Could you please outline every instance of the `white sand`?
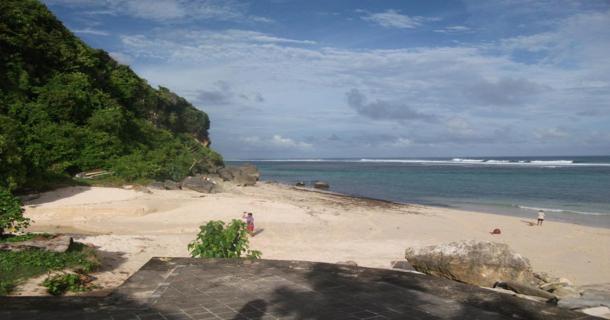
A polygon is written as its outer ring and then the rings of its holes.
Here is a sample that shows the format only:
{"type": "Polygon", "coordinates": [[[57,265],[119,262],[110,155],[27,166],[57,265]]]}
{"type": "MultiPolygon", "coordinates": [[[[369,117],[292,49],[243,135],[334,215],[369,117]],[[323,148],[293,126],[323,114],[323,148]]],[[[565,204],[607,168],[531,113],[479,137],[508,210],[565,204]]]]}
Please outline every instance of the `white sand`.
{"type": "MultiPolygon", "coordinates": [[[[507,243],[516,251],[529,258],[535,271],[542,271],[572,280],[576,285],[610,282],[610,230],[556,222],[549,213],[543,227],[530,226],[523,218],[411,205],[396,205],[298,190],[288,186],[260,183],[256,187],[232,188],[224,193],[205,195],[190,191],[155,191],[151,194],[115,188],[67,188],[50,192],[26,205],[26,215],[35,221],[31,229],[35,231],[80,233],[89,235],[78,237],[79,241],[93,244],[101,250],[104,261],[103,269],[94,275],[98,277],[97,284],[103,288],[110,289],[119,285],[153,256],[188,256],[187,244],[194,239],[199,226],[213,219],[229,220],[240,217],[243,211],[253,211],[256,225],[262,232],[252,239],[251,248],[263,251],[263,259],[287,259],[332,262],[351,260],[362,266],[388,268],[392,260],[402,259],[406,247],[430,245],[459,240],[488,240],[507,243]],[[492,236],[489,232],[495,228],[500,228],[503,234],[492,236]]],[[[15,294],[34,294],[38,292],[31,285],[15,294]]]]}

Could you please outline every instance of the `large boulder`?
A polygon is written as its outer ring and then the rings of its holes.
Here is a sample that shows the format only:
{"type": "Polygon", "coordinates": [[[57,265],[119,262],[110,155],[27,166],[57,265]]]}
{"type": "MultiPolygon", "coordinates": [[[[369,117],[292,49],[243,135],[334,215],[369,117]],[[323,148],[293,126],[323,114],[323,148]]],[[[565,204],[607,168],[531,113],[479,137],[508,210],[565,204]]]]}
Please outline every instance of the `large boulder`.
{"type": "Polygon", "coordinates": [[[510,281],[527,285],[536,285],[533,273],[528,259],[512,251],[506,244],[491,242],[462,241],[416,249],[410,248],[406,250],[405,256],[409,263],[418,271],[428,274],[480,286],[491,287],[498,281],[504,282],[510,281]]]}
{"type": "Polygon", "coordinates": [[[165,180],[163,183],[164,188],[167,190],[177,190],[181,189],[181,184],[172,180],[165,180]]]}
{"type": "Polygon", "coordinates": [[[215,182],[207,177],[202,175],[198,175],[196,176],[191,176],[187,177],[182,181],[181,186],[184,190],[184,188],[188,189],[202,193],[210,193],[217,192],[218,188],[215,182]]]}
{"type": "Polygon", "coordinates": [[[247,164],[239,167],[233,166],[229,166],[219,169],[217,173],[220,178],[225,181],[233,181],[235,184],[243,186],[251,186],[255,185],[260,178],[260,173],[254,165],[247,164]]]}

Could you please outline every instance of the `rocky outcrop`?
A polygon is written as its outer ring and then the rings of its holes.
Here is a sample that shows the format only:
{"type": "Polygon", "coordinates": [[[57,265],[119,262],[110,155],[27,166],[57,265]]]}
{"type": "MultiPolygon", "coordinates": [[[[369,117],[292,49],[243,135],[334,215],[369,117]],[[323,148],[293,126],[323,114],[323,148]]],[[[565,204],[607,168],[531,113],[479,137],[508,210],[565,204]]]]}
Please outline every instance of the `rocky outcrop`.
{"type": "Polygon", "coordinates": [[[328,183],[329,182],[321,181],[316,181],[313,183],[313,187],[317,189],[328,190],[330,187],[328,183]]]}
{"type": "Polygon", "coordinates": [[[163,183],[163,187],[167,190],[177,190],[181,189],[181,184],[177,182],[170,180],[165,180],[163,183]]]}
{"type": "Polygon", "coordinates": [[[67,251],[73,241],[72,237],[64,235],[60,235],[50,238],[41,237],[26,241],[16,242],[0,243],[0,251],[22,251],[32,249],[41,249],[47,251],[62,253],[67,251]]]}
{"type": "Polygon", "coordinates": [[[235,166],[229,166],[222,168],[218,170],[218,176],[224,181],[231,181],[238,185],[243,186],[251,186],[255,185],[260,178],[260,173],[256,167],[249,164],[237,167],[235,166]]]}
{"type": "Polygon", "coordinates": [[[408,262],[418,271],[428,274],[480,286],[491,287],[497,282],[503,282],[510,281],[526,285],[536,285],[533,273],[528,259],[514,252],[505,244],[490,242],[457,242],[415,249],[410,248],[406,250],[405,256],[408,262]]]}
{"type": "Polygon", "coordinates": [[[202,193],[211,193],[218,192],[219,188],[215,182],[211,179],[203,175],[199,175],[195,176],[190,176],[184,179],[181,184],[182,189],[187,189],[195,191],[202,193]]]}

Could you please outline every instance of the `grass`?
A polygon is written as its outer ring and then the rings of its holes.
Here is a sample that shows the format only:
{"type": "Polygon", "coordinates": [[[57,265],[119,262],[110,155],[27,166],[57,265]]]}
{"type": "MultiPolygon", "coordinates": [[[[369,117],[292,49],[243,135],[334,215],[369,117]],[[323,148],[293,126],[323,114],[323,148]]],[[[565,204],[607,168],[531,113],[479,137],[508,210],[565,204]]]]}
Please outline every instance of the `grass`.
{"type": "Polygon", "coordinates": [[[34,249],[18,252],[0,251],[0,295],[5,295],[9,293],[22,281],[51,271],[62,270],[68,268],[79,269],[86,273],[95,270],[100,264],[94,249],[86,246],[80,243],[73,243],[67,252],[61,253],[51,252],[42,250],[34,249]]]}
{"type": "Polygon", "coordinates": [[[48,239],[52,237],[53,235],[45,233],[35,234],[37,233],[26,233],[28,234],[18,235],[6,235],[0,236],[0,243],[12,243],[25,241],[35,239],[48,239]]]}

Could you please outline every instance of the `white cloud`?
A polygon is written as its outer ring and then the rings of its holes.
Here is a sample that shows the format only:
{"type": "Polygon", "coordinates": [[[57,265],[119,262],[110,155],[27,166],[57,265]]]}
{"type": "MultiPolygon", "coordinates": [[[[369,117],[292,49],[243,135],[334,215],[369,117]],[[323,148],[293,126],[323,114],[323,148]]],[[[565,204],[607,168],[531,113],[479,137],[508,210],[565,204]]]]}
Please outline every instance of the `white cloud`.
{"type": "Polygon", "coordinates": [[[361,17],[363,20],[375,23],[383,27],[390,28],[398,28],[402,29],[407,28],[415,28],[420,25],[426,19],[422,17],[411,17],[407,15],[402,14],[395,10],[390,9],[383,12],[375,13],[367,13],[366,15],[361,17]]]}
{"type": "Polygon", "coordinates": [[[225,21],[236,21],[245,22],[268,23],[273,22],[273,20],[265,17],[254,16],[247,13],[248,6],[243,2],[232,0],[201,0],[197,1],[181,0],[157,0],[153,1],[133,0],[107,0],[103,1],[93,0],[44,0],[46,4],[74,7],[84,7],[92,9],[86,12],[91,15],[125,15],[145,19],[159,21],[196,20],[211,19],[225,21]]]}
{"type": "Polygon", "coordinates": [[[98,30],[90,28],[85,28],[83,29],[72,29],[72,33],[73,32],[77,34],[86,34],[104,36],[109,36],[109,33],[105,31],[101,30],[98,30]]]}
{"type": "Polygon", "coordinates": [[[309,143],[304,142],[295,140],[290,138],[286,138],[278,134],[274,134],[271,138],[266,139],[256,136],[244,137],[240,140],[252,147],[272,148],[287,149],[311,149],[313,145],[309,143]]]}
{"type": "Polygon", "coordinates": [[[440,29],[433,30],[435,31],[433,32],[442,33],[454,34],[457,33],[465,33],[472,32],[472,29],[468,27],[459,25],[457,26],[450,26],[440,29]]]}

